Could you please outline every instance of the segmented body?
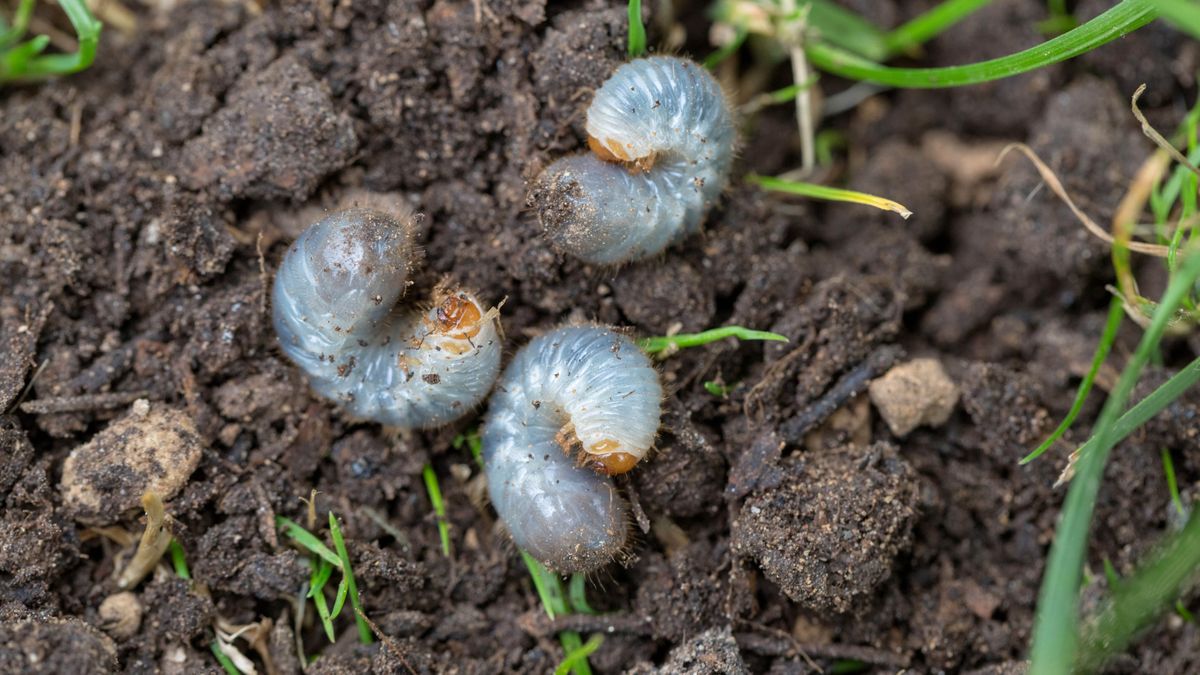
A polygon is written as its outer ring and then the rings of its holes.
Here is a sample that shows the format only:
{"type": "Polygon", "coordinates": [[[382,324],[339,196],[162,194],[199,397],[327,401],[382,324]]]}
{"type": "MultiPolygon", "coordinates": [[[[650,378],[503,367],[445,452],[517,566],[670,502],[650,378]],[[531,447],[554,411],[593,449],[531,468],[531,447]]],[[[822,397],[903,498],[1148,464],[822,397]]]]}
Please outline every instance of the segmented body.
{"type": "Polygon", "coordinates": [[[736,134],[729,104],[718,82],[698,64],[680,57],[659,56],[631,61],[616,70],[597,92],[587,114],[590,153],[554,161],[535,181],[529,196],[550,239],[563,250],[589,263],[611,264],[645,258],[698,231],[704,217],[725,188],[733,158],[736,134]]]}
{"type": "Polygon", "coordinates": [[[486,396],[499,373],[501,347],[493,311],[487,311],[471,293],[440,288],[435,291],[431,310],[414,311],[396,306],[405,290],[414,255],[410,218],[397,219],[377,211],[351,209],[331,214],[307,229],[291,246],[276,275],[273,294],[273,320],[283,351],[307,373],[313,389],[338,403],[354,416],[406,428],[439,426],[467,413],[486,396]]]}
{"type": "Polygon", "coordinates": [[[591,571],[613,558],[626,544],[629,509],[605,474],[627,471],[653,444],[661,412],[662,391],[657,373],[647,358],[629,339],[604,327],[580,326],[561,328],[534,339],[517,354],[504,373],[491,400],[482,436],[484,462],[492,502],[516,544],[552,569],[564,572],[591,571]]]}

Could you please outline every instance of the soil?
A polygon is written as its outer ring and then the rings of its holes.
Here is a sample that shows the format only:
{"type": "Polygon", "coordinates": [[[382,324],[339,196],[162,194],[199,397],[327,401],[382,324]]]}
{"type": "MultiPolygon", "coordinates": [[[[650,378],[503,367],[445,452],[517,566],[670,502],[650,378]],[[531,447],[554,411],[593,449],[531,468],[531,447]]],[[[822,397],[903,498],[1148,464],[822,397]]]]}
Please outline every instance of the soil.
{"type": "MultiPolygon", "coordinates": [[[[1172,126],[1195,96],[1196,46],[1155,25],[1081,59],[990,85],[949,91],[883,92],[821,123],[846,135],[836,181],[902,200],[918,214],[909,222],[861,208],[769,196],[740,179],[745,173],[780,174],[800,163],[790,106],[769,107],[744,121],[743,150],[729,191],[702,234],[651,260],[609,270],[558,256],[525,206],[528,182],[550,161],[582,147],[583,111],[592,92],[624,58],[625,4],[531,0],[321,0],[311,3],[183,3],[166,13],[140,9],[136,34],[107,30],[97,65],[77,77],[0,91],[0,672],[220,672],[210,648],[214,626],[257,625],[234,644],[266,672],[299,672],[298,639],[313,672],[550,672],[564,655],[554,633],[563,626],[606,635],[590,662],[596,672],[810,672],[859,662],[866,671],[1021,673],[1042,569],[1064,492],[1052,487],[1086,423],[1036,463],[1017,465],[1067,411],[1103,323],[1112,271],[1105,246],[1083,230],[1022,159],[990,167],[998,142],[1026,141],[1055,169],[1082,208],[1104,223],[1150,150],[1127,108],[1132,86],[1149,80],[1148,115],[1172,126]],[[718,343],[672,355],[660,368],[669,392],[658,449],[622,485],[644,513],[628,565],[605,567],[587,587],[596,615],[546,619],[525,567],[482,500],[480,471],[455,438],[479,425],[477,414],[439,431],[400,433],[350,419],[316,396],[274,344],[266,289],[286,246],[323,208],[356,203],[408,203],[416,212],[424,260],[411,293],[422,298],[445,276],[502,305],[509,350],[562,321],[595,320],[647,336],[733,323],[785,333],[790,343],[718,343]],[[381,641],[363,647],[347,613],[331,646],[311,612],[296,622],[310,561],[273,527],[276,514],[306,523],[310,498],[317,514],[338,513],[362,596],[381,641]],[[190,473],[167,504],[171,529],[186,552],[194,581],[179,580],[165,564],[118,602],[116,579],[143,527],[136,507],[149,467],[137,454],[190,473]],[[912,358],[937,359],[961,395],[948,420],[896,437],[865,395],[870,381],[912,358]],[[138,400],[189,419],[157,446],[136,437],[138,400]],[[453,550],[445,557],[421,474],[428,461],[441,480],[453,550]],[[115,457],[75,478],[64,474],[69,455],[90,443],[115,457]],[[91,480],[86,509],[61,484],[91,480]]],[[[1190,394],[1115,450],[1099,500],[1088,559],[1092,597],[1104,590],[1104,560],[1124,575],[1176,522],[1159,452],[1170,449],[1185,499],[1200,486],[1200,397],[1190,394]]],[[[1044,2],[996,2],[926,48],[924,65],[977,61],[1037,43],[1044,2]]],[[[1200,672],[1200,625],[1170,615],[1112,665],[1113,672],[1200,672]]],[[[707,54],[702,5],[682,3],[683,52],[707,54]]],[[[930,2],[854,2],[875,21],[897,26],[930,2]]],[[[1174,338],[1147,379],[1160,382],[1193,356],[1200,342],[1174,338]]],[[[1125,327],[1112,354],[1119,368],[1140,335],[1125,327]]],[[[1100,396],[1092,396],[1080,419],[1095,419],[1100,396]]],[[[1147,264],[1145,291],[1162,285],[1147,264]]],[[[823,76],[826,94],[849,85],[823,76]]],[[[666,37],[656,16],[651,43],[666,37]]],[[[1078,2],[1085,15],[1105,3],[1078,2]]]]}

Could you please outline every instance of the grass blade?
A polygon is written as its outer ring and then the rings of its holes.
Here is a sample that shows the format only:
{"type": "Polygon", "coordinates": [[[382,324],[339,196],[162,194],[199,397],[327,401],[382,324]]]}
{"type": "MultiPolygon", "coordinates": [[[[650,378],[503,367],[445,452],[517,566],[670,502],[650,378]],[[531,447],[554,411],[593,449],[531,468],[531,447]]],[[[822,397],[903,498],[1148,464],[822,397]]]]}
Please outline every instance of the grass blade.
{"type": "Polygon", "coordinates": [[[603,641],[603,637],[597,634],[590,637],[588,641],[577,648],[568,653],[560,664],[555,669],[555,675],[565,675],[570,671],[574,670],[576,673],[580,673],[579,666],[586,666],[588,657],[599,648],[603,641]]]}
{"type": "Polygon", "coordinates": [[[332,616],[329,610],[323,588],[333,568],[326,561],[321,561],[320,564],[314,566],[310,581],[309,597],[313,599],[316,609],[328,639],[332,643],[336,641],[336,635],[332,621],[332,616]]]}
{"type": "MultiPolygon", "coordinates": [[[[521,556],[531,576],[536,591],[547,614],[550,619],[569,614],[571,610],[564,595],[562,587],[558,577],[545,568],[542,564],[522,549],[521,556]]],[[[558,638],[564,649],[564,653],[568,655],[578,652],[582,647],[583,643],[579,633],[572,631],[561,631],[558,638]]],[[[590,675],[591,671],[585,657],[581,660],[572,664],[571,669],[577,675],[590,675]]]]}
{"type": "Polygon", "coordinates": [[[663,353],[669,355],[674,353],[680,349],[705,345],[729,337],[733,337],[743,340],[788,341],[787,337],[776,333],[748,329],[741,326],[726,326],[692,334],[682,334],[671,336],[662,336],[639,339],[637,343],[642,350],[651,355],[657,355],[663,353]]]}
{"type": "Polygon", "coordinates": [[[642,9],[641,0],[628,0],[628,24],[627,53],[630,58],[638,58],[646,52],[646,35],[642,17],[642,9]]]}
{"type": "Polygon", "coordinates": [[[590,607],[586,597],[586,575],[576,573],[571,576],[568,588],[568,595],[571,607],[576,612],[586,614],[593,614],[597,613],[590,607]]]}
{"type": "Polygon", "coordinates": [[[21,0],[14,14],[13,24],[5,29],[0,21],[0,49],[17,42],[24,35],[27,30],[35,3],[35,0],[21,0]]]}
{"type": "Polygon", "coordinates": [[[331,510],[329,514],[330,530],[330,535],[338,554],[341,564],[341,569],[345,581],[352,606],[356,610],[355,619],[359,634],[360,642],[364,644],[371,644],[374,640],[370,627],[364,619],[365,613],[362,606],[348,553],[335,515],[331,510]]]}
{"type": "Polygon", "coordinates": [[[1172,279],[1138,347],[1104,405],[1092,439],[1081,449],[1075,477],[1071,482],[1050,552],[1039,596],[1032,643],[1030,675],[1053,675],[1069,672],[1075,664],[1078,652],[1078,598],[1090,524],[1105,464],[1112,447],[1119,439],[1117,422],[1140,373],[1159,343],[1174,312],[1200,275],[1200,256],[1193,252],[1183,263],[1179,271],[1172,279]]]}
{"type": "Polygon", "coordinates": [[[1079,672],[1091,672],[1099,669],[1107,658],[1124,650],[1139,630],[1145,627],[1177,598],[1189,582],[1194,580],[1194,572],[1200,565],[1200,508],[1192,513],[1182,531],[1172,537],[1112,592],[1110,600],[1099,613],[1086,624],[1078,668],[1079,672]]]}
{"type": "Polygon", "coordinates": [[[310,579],[310,586],[307,597],[314,598],[321,593],[331,576],[334,568],[328,561],[321,559],[314,573],[310,579]]]}
{"type": "Polygon", "coordinates": [[[1049,437],[1036,449],[1021,460],[1021,465],[1031,462],[1046,451],[1069,429],[1080,412],[1090,392],[1096,376],[1106,359],[1116,338],[1116,334],[1125,315],[1123,302],[1120,297],[1113,296],[1104,331],[1095,353],[1090,369],[1080,385],[1071,408],[1065,418],[1049,437]]]}
{"type": "Polygon", "coordinates": [[[101,22],[95,19],[83,0],[60,0],[60,5],[66,14],[77,36],[78,48],[74,54],[57,54],[47,55],[30,61],[21,72],[7,74],[8,77],[17,77],[23,79],[35,79],[78,72],[87,68],[94,62],[102,26],[101,22]]]}
{"type": "Polygon", "coordinates": [[[349,585],[347,580],[348,576],[343,576],[338,585],[333,607],[330,611],[331,616],[339,616],[343,610],[348,593],[349,585]]]}
{"type": "Polygon", "coordinates": [[[739,26],[736,30],[734,39],[711,53],[703,60],[702,64],[706,69],[711,70],[737,51],[745,41],[749,33],[745,28],[739,26]]]}
{"type": "Polygon", "coordinates": [[[192,579],[186,560],[186,555],[181,545],[177,539],[172,538],[168,546],[168,552],[174,569],[178,577],[187,580],[192,579]]]}
{"type": "Polygon", "coordinates": [[[445,506],[436,474],[431,464],[427,463],[423,469],[423,478],[429,494],[431,503],[437,518],[437,525],[443,553],[447,558],[451,557],[451,544],[445,506]]]}
{"type": "Polygon", "coordinates": [[[229,675],[242,675],[240,671],[229,657],[224,653],[219,644],[217,638],[214,637],[210,645],[211,650],[214,656],[225,672],[229,675]]]}
{"type": "Polygon", "coordinates": [[[285,529],[287,535],[292,538],[295,542],[312,553],[327,561],[338,569],[342,569],[342,561],[340,557],[326,546],[313,534],[294,521],[285,517],[276,515],[276,523],[278,527],[285,529]]]}
{"type": "Polygon", "coordinates": [[[1006,56],[978,63],[947,67],[907,69],[883,66],[827,43],[816,41],[809,43],[806,48],[811,63],[818,68],[845,78],[905,88],[945,88],[980,83],[1012,76],[1072,58],[1107,43],[1152,21],[1157,15],[1154,0],[1123,0],[1122,2],[1082,25],[1032,48],[1006,56]]]}
{"type": "Polygon", "coordinates": [[[1177,513],[1181,516],[1186,515],[1186,510],[1179,491],[1177,479],[1170,451],[1166,448],[1161,448],[1161,455],[1164,472],[1166,478],[1171,499],[1177,513]]]}
{"type": "Polygon", "coordinates": [[[991,0],[946,0],[885,35],[883,41],[886,53],[892,55],[910,50],[926,42],[985,5],[990,4],[991,0]]]}
{"type": "Polygon", "coordinates": [[[1163,19],[1177,28],[1192,35],[1195,39],[1200,39],[1200,4],[1189,0],[1156,0],[1155,4],[1163,19]]]}
{"type": "Polygon", "coordinates": [[[860,204],[897,213],[904,219],[908,219],[913,213],[903,205],[892,200],[860,192],[809,183],[788,180],[772,177],[751,174],[746,177],[747,181],[758,185],[764,189],[825,200],[860,204]]]}
{"type": "Polygon", "coordinates": [[[880,60],[888,55],[884,32],[856,13],[826,0],[812,0],[807,19],[807,25],[815,30],[817,39],[826,41],[869,59],[880,60]]]}

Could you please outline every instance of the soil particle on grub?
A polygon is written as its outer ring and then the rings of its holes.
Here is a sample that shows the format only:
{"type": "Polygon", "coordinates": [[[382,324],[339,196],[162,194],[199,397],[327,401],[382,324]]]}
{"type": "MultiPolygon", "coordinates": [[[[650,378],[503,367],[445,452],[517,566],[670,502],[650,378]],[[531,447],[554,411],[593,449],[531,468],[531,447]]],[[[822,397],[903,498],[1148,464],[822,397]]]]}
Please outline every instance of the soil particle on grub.
{"type": "Polygon", "coordinates": [[[784,463],[785,476],[780,486],[750,496],[741,508],[732,529],[734,550],[757,561],[766,576],[795,602],[814,611],[843,613],[857,607],[861,609],[873,590],[891,575],[895,556],[910,547],[912,526],[916,518],[919,493],[913,470],[892,445],[878,443],[866,448],[849,446],[817,454],[794,457],[784,463]]]}
{"type": "Polygon", "coordinates": [[[65,460],[60,488],[65,509],[79,522],[98,525],[116,522],[129,512],[137,510],[143,493],[153,492],[165,501],[173,497],[183,486],[200,461],[203,444],[190,417],[185,413],[160,404],[152,405],[140,400],[125,417],[110,424],[87,443],[75,449],[65,460]]]}
{"type": "Polygon", "coordinates": [[[895,436],[903,437],[921,425],[936,427],[945,423],[953,412],[958,401],[958,389],[937,359],[921,358],[899,365],[893,368],[882,377],[872,382],[869,388],[871,400],[895,436]]]}
{"type": "Polygon", "coordinates": [[[8,605],[0,608],[0,673],[43,673],[48,674],[110,672],[117,672],[117,648],[111,639],[98,630],[73,617],[56,617],[40,612],[29,612],[18,606],[8,605]]]}

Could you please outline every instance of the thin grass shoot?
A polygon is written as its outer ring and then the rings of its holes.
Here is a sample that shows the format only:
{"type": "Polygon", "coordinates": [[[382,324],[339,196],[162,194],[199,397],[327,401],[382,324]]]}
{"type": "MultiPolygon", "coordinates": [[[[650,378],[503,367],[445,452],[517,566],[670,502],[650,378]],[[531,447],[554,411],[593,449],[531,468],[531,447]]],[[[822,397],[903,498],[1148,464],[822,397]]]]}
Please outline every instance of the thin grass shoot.
{"type": "Polygon", "coordinates": [[[693,334],[681,334],[643,338],[637,341],[638,346],[649,355],[656,356],[662,355],[669,356],[681,349],[701,346],[727,338],[732,337],[740,340],[761,341],[777,341],[788,342],[788,337],[776,333],[750,329],[740,326],[725,326],[693,334]]]}
{"type": "Polygon", "coordinates": [[[905,206],[893,200],[861,192],[774,177],[751,174],[746,177],[747,181],[758,185],[767,190],[831,201],[865,205],[899,214],[902,218],[907,219],[912,215],[912,211],[905,206]]]}
{"type": "Polygon", "coordinates": [[[1044,453],[1068,431],[1081,411],[1093,386],[1096,377],[1107,358],[1115,341],[1117,333],[1125,314],[1122,299],[1114,296],[1111,300],[1109,311],[1104,330],[1095,352],[1088,372],[1081,382],[1072,405],[1067,415],[1050,436],[1036,449],[1020,460],[1020,464],[1024,465],[1032,461],[1044,453]]]}
{"type": "Polygon", "coordinates": [[[437,525],[443,554],[448,558],[452,555],[450,535],[445,506],[437,476],[431,464],[425,463],[423,470],[423,477],[437,520],[437,525]]]}

